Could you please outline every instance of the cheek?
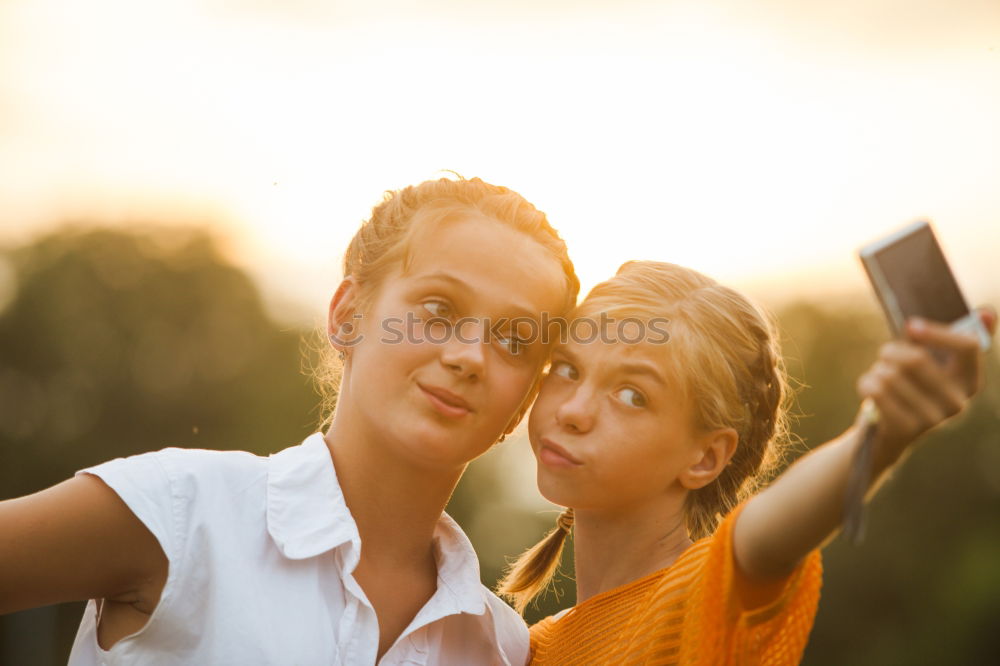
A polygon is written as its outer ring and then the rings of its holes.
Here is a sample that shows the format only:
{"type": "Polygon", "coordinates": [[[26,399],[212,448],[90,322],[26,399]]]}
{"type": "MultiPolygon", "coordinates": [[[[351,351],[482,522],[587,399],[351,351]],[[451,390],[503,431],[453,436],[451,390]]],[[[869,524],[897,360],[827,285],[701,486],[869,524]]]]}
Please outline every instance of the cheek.
{"type": "MultiPolygon", "coordinates": [[[[633,462],[631,471],[635,479],[635,484],[653,493],[660,493],[668,491],[677,482],[679,470],[675,460],[661,452],[645,454],[633,462]]],[[[623,470],[623,475],[629,470],[623,470]]]]}
{"type": "Polygon", "coordinates": [[[560,402],[560,398],[557,392],[548,383],[548,388],[544,382],[532,406],[529,421],[529,427],[535,427],[553,421],[560,402]]]}
{"type": "Polygon", "coordinates": [[[391,366],[408,369],[415,363],[424,363],[439,353],[441,347],[433,343],[412,337],[405,337],[399,334],[390,334],[380,333],[381,337],[378,341],[379,353],[383,360],[383,364],[387,367],[391,366]]]}
{"type": "Polygon", "coordinates": [[[498,400],[512,409],[518,407],[533,384],[534,373],[516,368],[509,368],[500,374],[494,387],[494,394],[498,400]]]}

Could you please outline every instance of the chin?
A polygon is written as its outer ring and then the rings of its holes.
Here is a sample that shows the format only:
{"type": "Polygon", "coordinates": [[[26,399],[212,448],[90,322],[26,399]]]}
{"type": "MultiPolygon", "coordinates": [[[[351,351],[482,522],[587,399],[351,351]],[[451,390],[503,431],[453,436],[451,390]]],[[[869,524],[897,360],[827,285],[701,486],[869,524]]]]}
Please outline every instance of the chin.
{"type": "Polygon", "coordinates": [[[406,438],[399,441],[402,455],[415,465],[428,468],[453,468],[465,465],[489,449],[488,445],[478,450],[474,450],[466,443],[461,442],[453,433],[444,432],[436,428],[430,427],[411,432],[406,438]]]}
{"type": "Polygon", "coordinates": [[[547,501],[562,507],[574,507],[579,504],[577,495],[573,492],[574,488],[570,487],[566,487],[566,484],[553,479],[546,474],[543,468],[539,467],[536,479],[539,492],[547,501]]]}

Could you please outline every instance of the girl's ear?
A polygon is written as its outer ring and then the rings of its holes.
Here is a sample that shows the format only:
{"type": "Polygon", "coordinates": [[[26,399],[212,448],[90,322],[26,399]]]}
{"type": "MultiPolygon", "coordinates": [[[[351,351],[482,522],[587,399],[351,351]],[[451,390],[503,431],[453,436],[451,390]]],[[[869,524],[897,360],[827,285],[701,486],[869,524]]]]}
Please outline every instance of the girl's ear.
{"type": "Polygon", "coordinates": [[[683,470],[679,478],[682,485],[689,490],[695,490],[706,486],[716,479],[723,471],[735,453],[738,442],[738,435],[734,428],[720,428],[704,435],[699,439],[694,460],[690,466],[683,470]]]}
{"type": "Polygon", "coordinates": [[[339,351],[343,352],[350,348],[358,330],[356,319],[358,315],[359,289],[357,282],[351,275],[342,280],[331,300],[328,315],[328,337],[332,346],[339,351]]]}

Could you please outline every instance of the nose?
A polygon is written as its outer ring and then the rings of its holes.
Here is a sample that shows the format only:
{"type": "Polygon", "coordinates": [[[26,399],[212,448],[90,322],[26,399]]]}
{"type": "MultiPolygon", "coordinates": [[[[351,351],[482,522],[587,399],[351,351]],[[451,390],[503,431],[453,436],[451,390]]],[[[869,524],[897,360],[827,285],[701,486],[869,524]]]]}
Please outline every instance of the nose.
{"type": "Polygon", "coordinates": [[[467,324],[452,330],[448,338],[443,344],[440,358],[443,365],[451,372],[463,378],[475,379],[484,377],[486,363],[485,332],[482,325],[478,325],[472,322],[467,322],[467,324]]]}
{"type": "Polygon", "coordinates": [[[556,412],[556,421],[566,431],[577,433],[585,433],[592,429],[595,421],[595,414],[594,393],[581,384],[565,401],[561,403],[556,412]]]}

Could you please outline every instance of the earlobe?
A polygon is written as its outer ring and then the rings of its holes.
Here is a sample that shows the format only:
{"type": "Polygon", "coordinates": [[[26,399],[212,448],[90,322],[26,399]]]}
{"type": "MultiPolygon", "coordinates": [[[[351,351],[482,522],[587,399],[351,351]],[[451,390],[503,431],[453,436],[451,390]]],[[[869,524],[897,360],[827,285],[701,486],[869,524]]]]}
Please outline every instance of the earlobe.
{"type": "Polygon", "coordinates": [[[330,302],[327,327],[328,338],[332,346],[342,353],[352,346],[352,342],[356,336],[357,325],[355,321],[357,317],[358,287],[356,280],[349,275],[339,285],[330,302]]]}
{"type": "Polygon", "coordinates": [[[690,490],[695,490],[706,486],[720,476],[736,451],[739,436],[733,428],[721,428],[706,434],[702,437],[697,448],[698,452],[692,464],[681,473],[679,480],[684,487],[690,490]]]}

